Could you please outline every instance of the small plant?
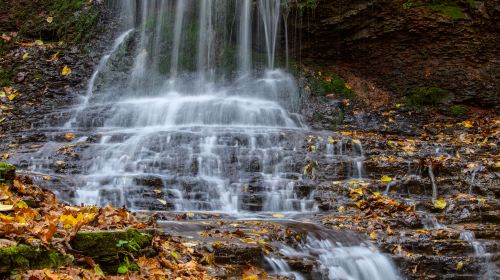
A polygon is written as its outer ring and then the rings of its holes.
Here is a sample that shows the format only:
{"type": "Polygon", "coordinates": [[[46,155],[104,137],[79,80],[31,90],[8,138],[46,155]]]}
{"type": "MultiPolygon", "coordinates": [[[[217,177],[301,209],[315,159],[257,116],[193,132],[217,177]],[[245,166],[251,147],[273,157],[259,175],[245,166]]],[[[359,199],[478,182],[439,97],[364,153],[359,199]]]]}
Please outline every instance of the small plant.
{"type": "Polygon", "coordinates": [[[138,252],[141,248],[139,244],[134,240],[128,241],[130,240],[117,240],[119,241],[115,244],[117,248],[122,249],[117,253],[120,255],[124,255],[123,260],[120,264],[117,270],[118,275],[119,274],[126,274],[131,271],[138,271],[139,269],[138,265],[133,262],[132,263],[129,259],[129,255],[132,259],[133,257],[133,253],[134,253],[138,252]]]}
{"type": "Polygon", "coordinates": [[[126,240],[119,240],[116,245],[117,248],[120,248],[125,250],[129,252],[138,252],[140,249],[141,248],[139,244],[134,240],[130,241],[126,240]]]}
{"type": "Polygon", "coordinates": [[[449,97],[449,93],[447,90],[435,87],[424,87],[420,88],[412,89],[406,99],[408,105],[416,107],[427,106],[435,106],[443,102],[447,98],[449,97]]]}
{"type": "Polygon", "coordinates": [[[459,118],[463,118],[467,117],[467,108],[464,106],[458,105],[454,105],[449,108],[449,114],[454,117],[459,118]]]}
{"type": "Polygon", "coordinates": [[[120,274],[126,274],[131,271],[137,271],[139,270],[139,266],[135,263],[129,261],[128,257],[125,257],[123,263],[121,263],[117,270],[117,273],[120,274]]]}
{"type": "Polygon", "coordinates": [[[6,70],[1,67],[0,68],[0,87],[3,87],[8,86],[11,84],[13,76],[14,76],[12,72],[13,71],[10,71],[6,70]]]}
{"type": "Polygon", "coordinates": [[[332,74],[331,76],[327,76],[323,78],[322,83],[324,89],[326,93],[334,93],[340,95],[342,98],[347,99],[354,99],[356,96],[353,90],[352,91],[352,86],[348,83],[342,78],[336,74],[332,74]]]}
{"type": "Polygon", "coordinates": [[[408,1],[404,3],[403,2],[403,7],[404,9],[408,9],[412,8],[416,6],[416,2],[415,4],[413,1],[408,1]]]}
{"type": "MultiPolygon", "coordinates": [[[[463,10],[456,1],[446,0],[432,0],[428,7],[432,10],[439,13],[443,14],[452,19],[453,21],[465,18],[465,14],[463,10]]],[[[470,1],[468,0],[469,5],[474,5],[475,7],[475,3],[474,1],[470,1]]]]}

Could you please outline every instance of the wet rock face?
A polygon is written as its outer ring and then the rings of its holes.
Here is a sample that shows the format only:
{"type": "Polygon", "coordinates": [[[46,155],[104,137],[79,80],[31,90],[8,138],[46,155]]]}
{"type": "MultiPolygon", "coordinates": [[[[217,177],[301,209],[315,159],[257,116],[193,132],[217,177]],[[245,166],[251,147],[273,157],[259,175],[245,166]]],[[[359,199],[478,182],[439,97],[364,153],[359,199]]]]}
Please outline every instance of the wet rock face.
{"type": "Polygon", "coordinates": [[[468,104],[498,108],[500,103],[498,77],[500,65],[496,59],[500,42],[498,30],[500,20],[499,1],[478,1],[472,6],[464,1],[457,1],[460,18],[453,20],[449,15],[435,11],[427,1],[410,1],[414,6],[404,6],[405,1],[378,0],[374,1],[359,0],[361,1],[338,0],[334,1],[319,1],[318,7],[313,11],[303,11],[307,15],[289,22],[291,33],[291,48],[303,59],[311,59],[323,64],[334,64],[341,68],[353,71],[400,95],[414,88],[432,86],[450,90],[454,95],[453,100],[468,104]]]}

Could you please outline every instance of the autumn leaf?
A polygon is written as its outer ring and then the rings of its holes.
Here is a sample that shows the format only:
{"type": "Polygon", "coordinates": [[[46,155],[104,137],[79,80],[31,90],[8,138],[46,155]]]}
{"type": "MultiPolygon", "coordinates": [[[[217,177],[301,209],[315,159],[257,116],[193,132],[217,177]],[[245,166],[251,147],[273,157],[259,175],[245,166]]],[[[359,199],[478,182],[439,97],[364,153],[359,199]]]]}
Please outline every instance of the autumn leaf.
{"type": "Polygon", "coordinates": [[[167,201],[166,201],[162,199],[157,199],[161,204],[166,205],[167,205],[167,201]]]}
{"type": "Polygon", "coordinates": [[[388,183],[392,181],[392,178],[386,175],[385,175],[381,177],[380,181],[383,182],[388,183]]]}
{"type": "Polygon", "coordinates": [[[51,61],[55,61],[59,60],[60,52],[55,52],[57,53],[52,54],[50,59],[48,60],[51,61]]]}
{"type": "Polygon", "coordinates": [[[41,40],[35,40],[35,44],[39,46],[41,46],[45,43],[41,40]]]}
{"type": "Polygon", "coordinates": [[[459,261],[456,266],[456,270],[459,271],[461,271],[463,269],[464,263],[461,261],[459,261]]]}
{"type": "Polygon", "coordinates": [[[52,23],[53,22],[53,18],[54,17],[51,16],[47,17],[46,21],[49,23],[52,23]]]}
{"type": "Polygon", "coordinates": [[[439,209],[441,210],[446,208],[447,204],[446,200],[442,198],[439,199],[434,202],[434,208],[439,209]]]}
{"type": "Polygon", "coordinates": [[[374,231],[373,230],[370,234],[370,237],[372,240],[377,239],[378,236],[376,232],[374,231]]]}
{"type": "Polygon", "coordinates": [[[282,218],[285,216],[282,214],[272,214],[272,217],[278,218],[282,218]]]}
{"type": "Polygon", "coordinates": [[[71,141],[75,139],[75,134],[73,133],[67,133],[64,135],[64,139],[68,141],[71,141]]]}
{"type": "Polygon", "coordinates": [[[29,56],[29,54],[27,53],[25,53],[20,57],[24,60],[26,60],[29,56]]]}
{"type": "Polygon", "coordinates": [[[72,70],[66,65],[65,65],[62,70],[61,73],[63,76],[67,76],[71,74],[72,70]]]}
{"type": "Polygon", "coordinates": [[[474,126],[472,122],[470,121],[465,121],[461,123],[465,128],[473,128],[474,126]]]}

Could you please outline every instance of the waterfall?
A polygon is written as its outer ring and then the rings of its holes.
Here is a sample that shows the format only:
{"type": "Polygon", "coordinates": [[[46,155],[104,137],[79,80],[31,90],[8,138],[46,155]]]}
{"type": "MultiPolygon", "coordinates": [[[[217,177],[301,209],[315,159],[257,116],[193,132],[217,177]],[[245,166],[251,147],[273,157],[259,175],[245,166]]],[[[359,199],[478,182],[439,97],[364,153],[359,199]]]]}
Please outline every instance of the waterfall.
{"type": "Polygon", "coordinates": [[[217,211],[234,213],[262,211],[275,212],[293,212],[316,211],[313,191],[298,192],[294,182],[302,177],[301,169],[289,164],[298,148],[307,129],[298,113],[298,90],[294,78],[284,70],[275,68],[280,19],[280,0],[259,1],[255,6],[253,1],[191,0],[146,0],[140,2],[124,1],[119,4],[120,17],[124,19],[124,28],[130,26],[130,18],[136,23],[133,31],[127,31],[128,36],[120,36],[120,42],[128,38],[126,46],[119,51],[122,55],[106,56],[92,77],[86,99],[70,123],[70,129],[99,131],[99,139],[82,156],[89,159],[85,172],[78,180],[75,203],[124,205],[133,209],[157,209],[183,211],[217,211]],[[265,49],[254,49],[252,42],[265,42],[265,49]],[[252,52],[263,52],[254,57],[252,52]]]}
{"type": "Polygon", "coordinates": [[[240,11],[239,49],[239,64],[240,70],[242,74],[247,74],[250,72],[251,64],[251,33],[252,17],[251,19],[252,1],[250,0],[243,0],[239,2],[241,6],[240,11]]]}

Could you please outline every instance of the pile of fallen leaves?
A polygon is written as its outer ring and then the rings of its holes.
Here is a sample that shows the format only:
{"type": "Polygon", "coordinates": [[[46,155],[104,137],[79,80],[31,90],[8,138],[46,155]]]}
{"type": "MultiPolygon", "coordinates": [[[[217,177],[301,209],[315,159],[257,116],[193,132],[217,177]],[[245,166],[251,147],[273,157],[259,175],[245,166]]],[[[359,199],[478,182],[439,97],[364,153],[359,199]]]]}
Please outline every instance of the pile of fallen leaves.
{"type": "Polygon", "coordinates": [[[69,241],[82,229],[86,230],[117,229],[129,227],[144,228],[146,225],[140,223],[125,209],[114,208],[110,207],[98,208],[93,206],[79,207],[73,207],[59,203],[53,194],[34,185],[29,177],[17,177],[11,186],[4,184],[0,186],[0,237],[31,245],[41,245],[54,247],[61,251],[65,250],[69,241]]]}
{"type": "Polygon", "coordinates": [[[373,240],[377,238],[377,232],[385,232],[388,236],[393,234],[393,228],[398,227],[402,224],[410,225],[418,221],[418,216],[413,206],[383,195],[381,193],[372,191],[366,187],[348,188],[348,196],[353,202],[349,209],[343,206],[339,207],[340,215],[331,216],[327,216],[322,222],[337,229],[348,229],[368,233],[373,240]]]}
{"type": "MultiPolygon", "coordinates": [[[[131,228],[142,229],[154,225],[141,223],[126,209],[109,207],[100,208],[93,206],[77,207],[65,205],[57,201],[54,194],[34,185],[29,177],[17,177],[12,185],[0,184],[0,238],[12,246],[18,244],[55,249],[62,253],[74,253],[69,243],[79,231],[94,231],[131,228]]],[[[130,279],[211,279],[201,264],[203,256],[199,256],[188,246],[184,245],[181,241],[166,235],[158,235],[153,238],[151,246],[153,253],[136,255],[130,254],[125,259],[127,267],[126,271],[116,272],[122,276],[106,276],[98,265],[91,259],[87,257],[81,257],[78,253],[74,256],[79,257],[72,266],[59,268],[55,270],[51,269],[20,271],[12,279],[28,279],[32,280],[41,279],[123,279],[123,275],[130,279]]]]}

